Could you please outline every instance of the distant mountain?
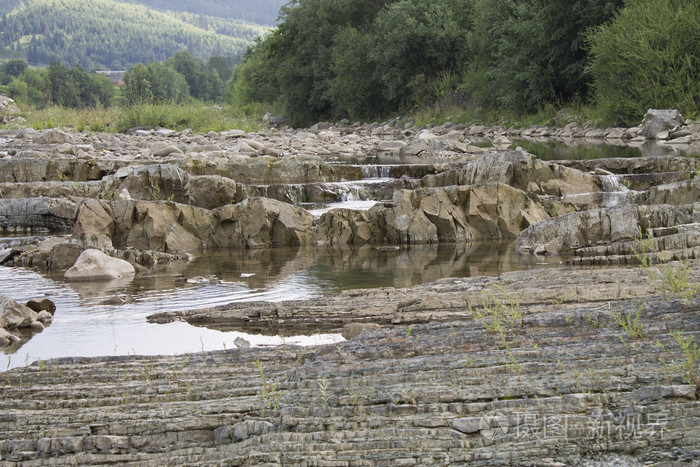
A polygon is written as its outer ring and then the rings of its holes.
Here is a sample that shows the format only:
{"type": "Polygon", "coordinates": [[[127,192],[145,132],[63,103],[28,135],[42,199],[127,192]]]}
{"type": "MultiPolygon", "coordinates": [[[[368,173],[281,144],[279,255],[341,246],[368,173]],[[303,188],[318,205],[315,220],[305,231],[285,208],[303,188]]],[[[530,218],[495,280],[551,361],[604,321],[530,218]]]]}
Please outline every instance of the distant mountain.
{"type": "Polygon", "coordinates": [[[162,11],[168,11],[185,12],[200,15],[214,16],[223,18],[238,19],[264,25],[274,25],[278,16],[279,8],[289,0],[116,0],[123,3],[139,4],[162,11]]]}
{"type": "Polygon", "coordinates": [[[232,11],[239,5],[239,18],[247,11],[253,16],[255,5],[260,4],[266,7],[260,10],[260,20],[269,21],[271,9],[282,0],[229,0],[170,1],[150,0],[3,0],[0,12],[0,57],[25,57],[31,65],[45,65],[54,60],[60,60],[72,65],[79,64],[85,69],[125,69],[136,63],[165,60],[180,50],[186,50],[194,55],[205,59],[215,55],[238,58],[253,40],[267,31],[270,27],[235,18],[232,11]],[[202,12],[220,9],[216,16],[209,16],[202,12]],[[162,4],[168,7],[168,11],[157,9],[162,4]]]}

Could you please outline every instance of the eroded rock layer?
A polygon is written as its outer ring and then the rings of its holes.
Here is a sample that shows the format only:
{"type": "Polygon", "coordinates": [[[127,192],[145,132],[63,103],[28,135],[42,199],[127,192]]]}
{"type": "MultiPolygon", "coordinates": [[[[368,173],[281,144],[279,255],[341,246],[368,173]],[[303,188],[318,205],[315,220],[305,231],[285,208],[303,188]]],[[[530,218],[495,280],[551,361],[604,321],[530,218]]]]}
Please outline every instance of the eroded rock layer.
{"type": "MultiPolygon", "coordinates": [[[[696,366],[683,367],[687,355],[681,347],[700,338],[700,301],[645,296],[641,299],[623,299],[642,290],[643,276],[631,277],[628,270],[612,269],[591,278],[579,274],[577,283],[562,270],[544,271],[528,283],[505,276],[501,285],[494,279],[444,280],[424,287],[454,298],[445,322],[420,324],[416,314],[402,324],[375,327],[346,342],[320,348],[247,348],[172,357],[124,357],[62,360],[38,363],[0,375],[2,380],[0,460],[34,466],[51,463],[160,465],[164,462],[193,465],[395,465],[458,464],[483,465],[578,465],[671,463],[688,466],[700,459],[700,407],[696,366]],[[495,326],[496,309],[501,309],[500,327],[495,326]],[[600,279],[619,277],[618,285],[600,279]],[[567,287],[577,296],[568,301],[567,287]],[[603,283],[598,292],[591,284],[603,283]]],[[[382,290],[357,296],[357,303],[384,295],[398,302],[405,296],[405,290],[382,290]]],[[[445,308],[425,298],[423,308],[445,308]]]]}

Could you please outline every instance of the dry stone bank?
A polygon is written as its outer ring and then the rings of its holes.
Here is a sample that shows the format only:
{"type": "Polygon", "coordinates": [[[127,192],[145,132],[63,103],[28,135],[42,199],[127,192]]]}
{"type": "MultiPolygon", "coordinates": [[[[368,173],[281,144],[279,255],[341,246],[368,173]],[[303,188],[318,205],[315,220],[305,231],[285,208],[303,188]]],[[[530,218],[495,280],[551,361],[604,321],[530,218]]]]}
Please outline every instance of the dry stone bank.
{"type": "MultiPolygon", "coordinates": [[[[668,300],[651,294],[654,286],[645,275],[628,269],[612,269],[585,274],[560,269],[500,278],[445,279],[413,290],[356,291],[353,300],[363,310],[363,299],[380,326],[371,326],[347,342],[319,348],[247,348],[172,357],[121,357],[49,361],[2,373],[0,456],[6,465],[83,464],[120,463],[138,465],[186,464],[191,465],[429,465],[694,465],[700,458],[700,405],[698,401],[697,366],[683,367],[688,357],[680,345],[700,338],[700,300],[668,300]],[[488,310],[500,304],[515,314],[504,317],[501,331],[496,330],[488,310]],[[625,329],[628,318],[638,333],[625,329]]],[[[293,325],[298,309],[322,312],[315,301],[281,305],[272,326],[293,325]]],[[[352,319],[329,303],[348,301],[348,296],[331,297],[325,311],[336,311],[336,323],[352,319]]]]}

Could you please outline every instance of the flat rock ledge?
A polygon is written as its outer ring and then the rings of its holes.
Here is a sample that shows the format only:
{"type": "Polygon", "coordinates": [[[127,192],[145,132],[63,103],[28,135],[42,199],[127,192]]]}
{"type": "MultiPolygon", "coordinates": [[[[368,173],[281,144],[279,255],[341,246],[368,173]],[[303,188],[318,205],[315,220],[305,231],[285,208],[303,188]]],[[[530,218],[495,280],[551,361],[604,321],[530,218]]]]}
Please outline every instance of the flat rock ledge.
{"type": "MultiPolygon", "coordinates": [[[[399,309],[409,309],[420,296],[423,310],[450,309],[441,322],[405,321],[368,330],[343,343],[318,347],[234,348],[222,351],[170,357],[76,358],[37,363],[0,374],[0,464],[7,465],[105,464],[150,465],[301,465],[337,466],[376,465],[696,465],[700,457],[700,403],[698,399],[698,366],[680,346],[700,340],[700,299],[663,297],[649,279],[638,271],[613,268],[575,277],[569,269],[551,269],[503,276],[500,280],[480,278],[443,280],[407,290],[356,291],[357,314],[364,296],[405,304],[399,309]]],[[[688,280],[697,282],[698,268],[694,263],[688,280]]],[[[306,307],[299,301],[290,321],[306,307]]]]}

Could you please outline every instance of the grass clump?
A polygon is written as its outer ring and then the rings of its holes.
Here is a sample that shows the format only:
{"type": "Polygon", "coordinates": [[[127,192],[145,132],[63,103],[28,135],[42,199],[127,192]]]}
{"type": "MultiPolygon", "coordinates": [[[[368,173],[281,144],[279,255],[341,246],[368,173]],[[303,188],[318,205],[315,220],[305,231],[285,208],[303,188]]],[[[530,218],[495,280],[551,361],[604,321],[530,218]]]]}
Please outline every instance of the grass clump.
{"type": "Polygon", "coordinates": [[[496,285],[494,289],[483,291],[484,300],[481,309],[472,307],[472,305],[468,304],[470,314],[476,318],[486,329],[490,333],[496,335],[496,341],[507,348],[509,345],[506,334],[507,330],[521,323],[524,314],[517,299],[510,297],[505,289],[500,285],[496,285]]]}
{"type": "Polygon", "coordinates": [[[633,319],[631,311],[624,317],[620,314],[614,314],[613,318],[616,322],[626,333],[631,339],[635,340],[644,338],[644,331],[643,326],[640,322],[641,309],[636,312],[633,319]]]}
{"type": "Polygon", "coordinates": [[[640,226],[639,233],[632,250],[643,270],[650,278],[665,297],[672,297],[687,300],[697,295],[700,290],[700,285],[692,280],[690,265],[686,260],[675,265],[666,263],[663,254],[658,255],[661,264],[655,265],[654,261],[655,243],[651,231],[644,235],[640,226]]]}
{"type": "Polygon", "coordinates": [[[21,107],[22,115],[27,121],[27,125],[37,130],[55,128],[81,132],[85,131],[96,132],[123,133],[134,127],[156,128],[161,127],[181,131],[188,128],[197,133],[218,132],[235,129],[251,132],[259,131],[263,128],[262,117],[266,109],[260,106],[250,105],[242,108],[229,106],[216,106],[195,102],[187,104],[140,104],[131,106],[99,107],[74,109],[57,106],[51,106],[43,108],[21,107]]]}
{"type": "Polygon", "coordinates": [[[268,416],[271,420],[275,417],[279,410],[281,398],[283,394],[279,387],[279,382],[273,381],[269,381],[265,376],[262,362],[257,358],[254,364],[258,367],[262,383],[262,386],[259,395],[263,402],[262,413],[263,417],[268,416]]]}
{"type": "Polygon", "coordinates": [[[700,358],[700,350],[697,345],[692,336],[686,338],[681,331],[669,332],[683,352],[685,359],[679,363],[679,367],[683,380],[688,383],[700,386],[699,366],[700,358]]]}

